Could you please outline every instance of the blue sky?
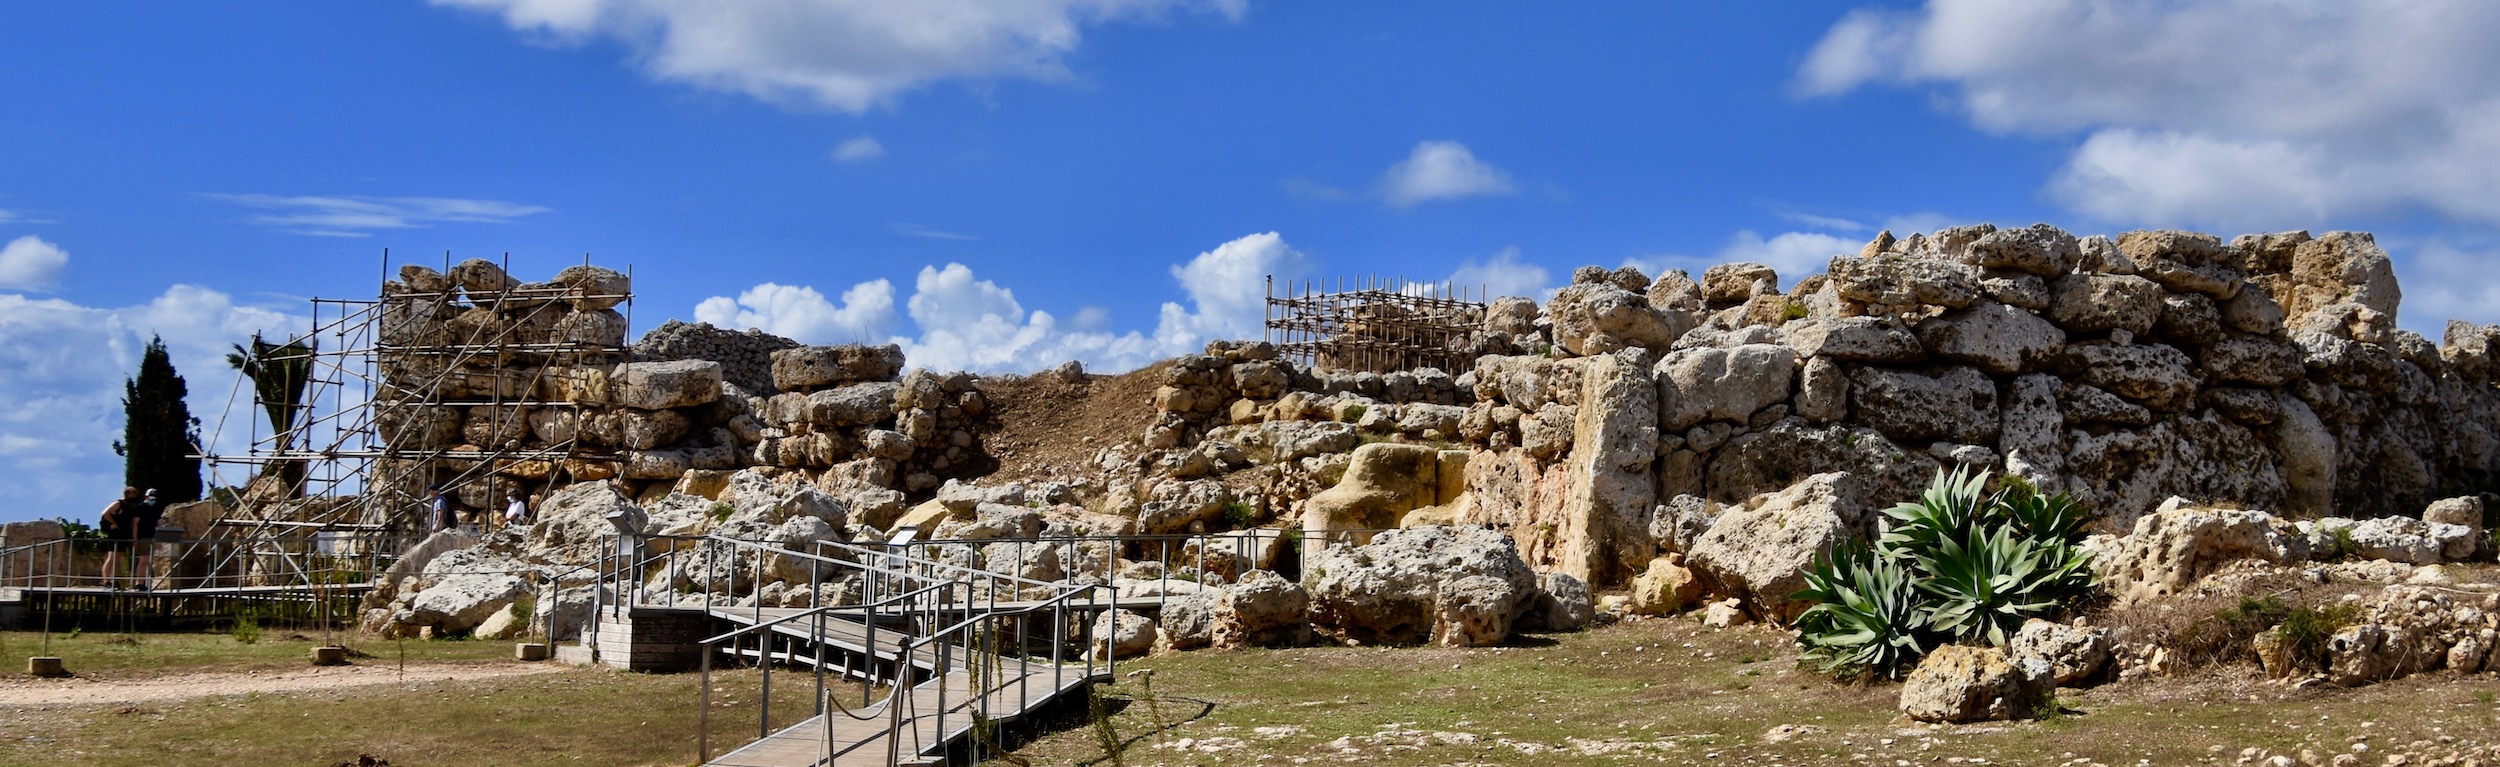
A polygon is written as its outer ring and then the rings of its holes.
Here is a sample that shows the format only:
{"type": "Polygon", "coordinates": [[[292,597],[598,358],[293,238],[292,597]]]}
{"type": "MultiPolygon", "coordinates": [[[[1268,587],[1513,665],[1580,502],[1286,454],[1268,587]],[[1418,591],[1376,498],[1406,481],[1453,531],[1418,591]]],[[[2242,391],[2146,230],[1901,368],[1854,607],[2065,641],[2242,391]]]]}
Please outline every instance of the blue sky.
{"type": "Polygon", "coordinates": [[[234,382],[217,355],[256,330],[302,328],[306,296],[371,297],[386,247],[395,261],[509,256],[525,279],[582,259],[636,270],[635,333],[674,317],[761,327],[811,341],[897,340],[924,366],[1014,372],[1078,357],[1099,371],[1133,366],[1225,336],[1256,334],[1259,276],[1399,275],[1540,293],[1583,264],[1699,269],[1724,260],[1767,260],[1792,281],[1883,228],[2048,221],[2082,233],[2177,225],[2229,234],[2297,228],[2374,230],[2398,261],[2408,296],[2400,324],[2436,337],[2444,319],[2500,320],[2488,264],[2500,198],[2500,7],[2479,3],[2138,2],[1685,4],[1341,3],[1151,0],[668,3],[658,0],[412,0],[403,2],[214,4],[18,3],[0,11],[0,519],[92,515],[118,482],[119,385],[149,333],[164,334],[213,426],[234,382]]]}

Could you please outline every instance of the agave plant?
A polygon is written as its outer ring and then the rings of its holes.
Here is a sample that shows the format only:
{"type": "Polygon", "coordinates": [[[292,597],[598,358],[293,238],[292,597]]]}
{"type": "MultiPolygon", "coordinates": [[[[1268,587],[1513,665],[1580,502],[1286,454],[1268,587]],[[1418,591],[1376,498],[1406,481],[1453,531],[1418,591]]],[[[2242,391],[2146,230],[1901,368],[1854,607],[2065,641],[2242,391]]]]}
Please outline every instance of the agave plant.
{"type": "Polygon", "coordinates": [[[1929,600],[1924,614],[1926,626],[1958,641],[1983,641],[2002,647],[2026,619],[2053,611],[2064,599],[2091,583],[2087,556],[2063,540],[2035,538],[2017,534],[2011,524],[1990,529],[1974,529],[1962,540],[1944,540],[1935,551],[1913,557],[1912,567],[1922,575],[1914,587],[1929,600]]]}
{"type": "Polygon", "coordinates": [[[2084,524],[2091,518],[2082,505],[2066,495],[2043,495],[2030,483],[2019,478],[2009,476],[1996,504],[2018,533],[2035,539],[2064,541],[2072,544],[2080,541],[2084,524]]]}
{"type": "Polygon", "coordinates": [[[1990,513],[1995,499],[1985,493],[1988,476],[1957,468],[1950,476],[1939,471],[1918,501],[1902,503],[1883,511],[1893,522],[1879,538],[1878,547],[1893,554],[1933,551],[1942,541],[1963,538],[1990,513]]]}
{"type": "Polygon", "coordinates": [[[1923,620],[1911,576],[1900,563],[1859,545],[1845,545],[1804,572],[1808,586],[1797,597],[1817,602],[1798,618],[1799,637],[1807,659],[1817,662],[1823,672],[1840,677],[1867,675],[1898,677],[1912,661],[1926,652],[1919,630],[1923,620]]]}

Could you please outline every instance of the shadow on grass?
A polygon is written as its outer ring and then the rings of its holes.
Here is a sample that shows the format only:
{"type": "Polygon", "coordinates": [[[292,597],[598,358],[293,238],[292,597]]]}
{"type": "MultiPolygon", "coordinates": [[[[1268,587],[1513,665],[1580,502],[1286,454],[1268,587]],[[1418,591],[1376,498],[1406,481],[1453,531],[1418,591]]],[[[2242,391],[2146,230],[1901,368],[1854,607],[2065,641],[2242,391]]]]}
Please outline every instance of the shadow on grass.
{"type": "MultiPolygon", "coordinates": [[[[1157,695],[1150,699],[1126,694],[1095,692],[1102,718],[1115,719],[1135,706],[1145,705],[1155,712],[1156,726],[1118,740],[1114,750],[1123,755],[1131,748],[1188,723],[1207,718],[1218,708],[1213,701],[1181,696],[1157,695]]],[[[1039,739],[1058,732],[1096,726],[1091,713],[1097,704],[1081,696],[1070,696],[1003,727],[993,745],[1004,753],[988,756],[1005,763],[1021,763],[1012,757],[1013,752],[1039,739]]],[[[1092,759],[1076,762],[1079,767],[1122,763],[1116,754],[1106,753],[1092,759]]]]}

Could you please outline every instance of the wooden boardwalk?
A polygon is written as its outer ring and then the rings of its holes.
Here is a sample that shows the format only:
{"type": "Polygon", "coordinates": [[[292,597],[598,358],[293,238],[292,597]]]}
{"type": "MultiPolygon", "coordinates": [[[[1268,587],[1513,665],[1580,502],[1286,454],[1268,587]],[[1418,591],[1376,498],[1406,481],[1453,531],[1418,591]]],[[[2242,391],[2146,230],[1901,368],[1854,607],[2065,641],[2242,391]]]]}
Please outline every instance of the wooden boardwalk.
{"type": "MultiPolygon", "coordinates": [[[[780,767],[943,764],[951,746],[972,741],[973,712],[982,712],[991,721],[1003,725],[1070,693],[1081,694],[1089,684],[1109,679],[1105,671],[1088,672],[1086,666],[1002,657],[985,690],[974,690],[972,676],[959,669],[896,693],[865,711],[834,711],[798,723],[708,761],[717,767],[780,767]],[[887,741],[890,728],[900,735],[900,744],[887,741]]],[[[829,616],[820,622],[810,617],[774,626],[774,633],[853,657],[876,661],[844,673],[876,675],[875,665],[912,666],[915,674],[940,667],[935,647],[914,648],[909,659],[901,658],[911,636],[906,627],[879,625],[873,632],[866,623],[829,616]]],[[[714,609],[716,616],[745,626],[795,615],[803,609],[714,609]]],[[[793,655],[812,651],[812,647],[785,650],[793,655]]]]}

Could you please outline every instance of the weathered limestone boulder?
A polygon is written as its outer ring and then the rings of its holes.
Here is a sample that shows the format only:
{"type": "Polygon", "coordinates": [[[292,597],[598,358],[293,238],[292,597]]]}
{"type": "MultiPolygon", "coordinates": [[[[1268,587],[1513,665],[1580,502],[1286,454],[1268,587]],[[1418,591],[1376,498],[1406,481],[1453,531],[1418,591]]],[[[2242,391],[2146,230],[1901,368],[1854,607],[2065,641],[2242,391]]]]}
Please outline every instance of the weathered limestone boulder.
{"type": "Polygon", "coordinates": [[[2358,304],[2384,316],[2393,325],[2402,295],[2390,259],[2369,233],[2331,232],[2298,244],[2291,255],[2288,275],[2259,280],[2280,304],[2292,324],[2303,324],[2303,318],[2327,306],[2344,303],[2358,304]]]}
{"type": "Polygon", "coordinates": [[[407,627],[433,627],[438,633],[455,634],[470,631],[498,611],[504,610],[527,592],[527,582],[519,575],[496,573],[475,573],[436,578],[432,585],[415,595],[405,613],[397,617],[397,623],[407,627]]]}
{"type": "Polygon", "coordinates": [[[664,362],[639,362],[620,365],[612,375],[612,395],[616,404],[647,410],[658,410],[707,404],[718,400],[721,391],[722,375],[719,363],[705,360],[681,360],[664,362]]]}
{"type": "Polygon", "coordinates": [[[1717,593],[1744,598],[1754,612],[1786,623],[1810,605],[1791,599],[1805,584],[1803,571],[1856,529],[1869,510],[1845,485],[1850,475],[1836,472],[1809,476],[1783,491],[1749,500],[1745,506],[1726,509],[1708,531],[1694,542],[1687,564],[1717,593]]]}
{"type": "Polygon", "coordinates": [[[1760,409],[1789,399],[1797,372],[1796,353],[1786,346],[1748,343],[1731,349],[1695,348],[1674,351],[1658,362],[1655,369],[1659,426],[1677,432],[1708,421],[1745,422],[1760,409]]]}
{"type": "Polygon", "coordinates": [[[1123,659],[1145,655],[1152,651],[1158,638],[1157,624],[1155,620],[1127,610],[1108,610],[1091,623],[1092,642],[1091,657],[1095,659],[1123,659]]]}
{"type": "Polygon", "coordinates": [[[1307,539],[1324,542],[1332,531],[1344,530],[1378,530],[1396,527],[1400,516],[1409,511],[1438,503],[1438,450],[1428,446],[1396,443],[1374,443],[1356,448],[1341,480],[1334,486],[1311,497],[1304,506],[1303,519],[1307,539]]]}
{"type": "Polygon", "coordinates": [[[2485,530],[2483,524],[2485,509],[2483,498],[2476,496],[2462,496],[2436,501],[2428,505],[2422,515],[2423,522],[2451,525],[2467,528],[2470,534],[2479,535],[2485,530]]]}
{"type": "Polygon", "coordinates": [[[1305,573],[1313,629],[1330,639],[1350,645],[1435,643],[1445,646],[1471,646],[1501,642],[1536,591],[1536,574],[1518,555],[1508,537],[1481,527],[1435,526],[1385,532],[1363,547],[1336,543],[1306,556],[1305,573]]]}
{"type": "Polygon", "coordinates": [[[496,263],[481,259],[468,259],[454,265],[447,275],[452,283],[456,284],[471,302],[484,304],[499,301],[504,291],[520,286],[520,281],[510,276],[496,263]]]}
{"type": "Polygon", "coordinates": [[[2134,335],[2146,334],[2159,319],[2163,298],[2162,286],[2145,278],[2131,275],[2078,273],[2059,278],[2050,285],[2052,294],[2048,317],[2054,324],[2074,335],[2097,335],[2120,329],[2134,335]]]}
{"type": "Polygon", "coordinates": [[[1178,651],[1205,647],[1211,644],[1216,606],[1216,596],[1212,591],[1178,596],[1165,600],[1158,621],[1158,636],[1163,645],[1178,651]]]}
{"type": "Polygon", "coordinates": [[[1526,612],[1520,616],[1515,627],[1521,630],[1576,631],[1584,629],[1595,619],[1594,597],[1585,581],[1565,573],[1543,573],[1538,576],[1538,591],[1526,612]]]}
{"type": "Polygon", "coordinates": [[[895,412],[895,401],[898,384],[884,382],[866,382],[820,390],[804,395],[807,421],[823,427],[844,428],[873,425],[892,418],[895,412]]]}
{"type": "Polygon", "coordinates": [[[2174,498],[2159,509],[2136,520],[2132,534],[2114,539],[2096,535],[2085,544],[2094,551],[2093,564],[2107,587],[2125,603],[2178,593],[2205,575],[2234,560],[2251,559],[2278,564],[2296,564],[2309,558],[2309,544],[2293,524],[2266,512],[2196,507],[2184,499],[2174,498]]]}
{"type": "Polygon", "coordinates": [[[1611,283],[1574,284],[1562,289],[1547,306],[1545,314],[1551,321],[1556,344],[1575,355],[1595,355],[1632,347],[1665,349],[1680,335],[1697,323],[1688,313],[1660,313],[1652,309],[1646,298],[1611,283]]]}
{"type": "Polygon", "coordinates": [[[2101,670],[2111,658],[2111,641],[2108,629],[2077,627],[2034,618],[2026,622],[2010,641],[2007,649],[2015,657],[2037,658],[2048,662],[2054,683],[2059,686],[2071,685],[2088,679],[2101,670]]]}
{"type": "Polygon", "coordinates": [[[1862,421],[1895,440],[1916,444],[1939,440],[1970,444],[1993,443],[2000,427],[1995,383],[1973,367],[1957,366],[1937,370],[1934,374],[1869,367],[1859,369],[1851,376],[1855,384],[1851,392],[1852,411],[1862,421]]]}
{"type": "Polygon", "coordinates": [[[2176,348],[2161,344],[2115,344],[2091,342],[2071,345],[2064,350],[2074,365],[2083,372],[2082,381],[2163,411],[2182,410],[2191,405],[2201,380],[2190,357],[2176,348]]]}
{"type": "Polygon", "coordinates": [[[1773,268],[1764,264],[1752,262],[1736,262],[1711,266],[1705,270],[1700,282],[1702,298],[1708,307],[1717,308],[1739,305],[1758,295],[1778,293],[1778,276],[1773,268]]]}
{"type": "Polygon", "coordinates": [[[1958,723],[2030,718],[2049,702],[2056,686],[2049,662],[2036,658],[2009,657],[2004,649],[1946,644],[1925,657],[1903,682],[1900,697],[1900,709],[1916,721],[1958,723]]]}
{"type": "Polygon", "coordinates": [[[2238,254],[2212,235],[2171,230],[2140,230],[2121,234],[2116,244],[2136,266],[2136,273],[2176,292],[2203,294],[2218,299],[2229,299],[2237,293],[2242,283],[2238,254]]]}
{"type": "Polygon", "coordinates": [[[557,273],[550,283],[570,289],[568,294],[573,307],[580,312],[595,312],[610,309],[622,303],[631,290],[630,278],[612,269],[585,264],[565,268],[557,273]]]}
{"type": "Polygon", "coordinates": [[[1891,253],[1881,253],[1872,256],[1835,258],[1830,262],[1828,274],[1841,298],[1863,305],[1897,307],[1936,306],[1951,309],[1967,306],[1980,296],[1980,271],[1970,265],[1946,259],[1891,253]]]}
{"type": "Polygon", "coordinates": [[[1540,310],[1533,299],[1514,296],[1507,296],[1494,300],[1488,307],[1482,330],[1489,332],[1505,333],[1515,338],[1535,333],[1540,310]]]}
{"type": "Polygon", "coordinates": [[[1924,359],[1924,351],[1917,337],[1898,318],[1860,316],[1852,317],[1813,318],[1785,324],[1780,329],[1782,343],[1803,357],[1883,365],[1907,365],[1924,359]]]}
{"type": "Polygon", "coordinates": [[[2030,312],[1993,301],[1981,301],[1964,310],[1948,313],[1921,323],[1917,329],[1920,341],[1931,354],[1946,362],[1968,364],[1994,376],[2013,375],[2049,362],[2064,345],[2066,335],[2053,324],[2030,312]]]}
{"type": "Polygon", "coordinates": [[[1706,588],[1698,576],[1689,568],[1684,566],[1684,555],[1671,553],[1652,559],[1645,571],[1633,581],[1630,592],[1632,611],[1644,615],[1667,615],[1681,612],[1704,595],[1706,588]]]}
{"type": "Polygon", "coordinates": [[[1136,509],[1136,531],[1146,535],[1163,535],[1190,531],[1220,517],[1226,504],[1232,501],[1232,495],[1219,479],[1209,479],[1161,481],[1152,486],[1145,499],[1136,509]]]}
{"type": "Polygon", "coordinates": [[[893,381],[904,364],[904,356],[899,346],[889,344],[875,347],[860,345],[798,347],[773,351],[771,367],[774,386],[784,391],[810,391],[823,387],[848,383],[893,381]]]}
{"type": "Polygon", "coordinates": [[[2500,598],[2462,593],[2450,588],[2422,585],[2393,585],[2363,600],[2358,620],[2328,638],[2328,681],[2346,687],[2405,677],[2446,667],[2462,675],[2491,668],[2494,641],[2500,638],[2500,614],[2494,614],[2500,598]]]}
{"type": "Polygon", "coordinates": [[[1590,583],[1618,583],[1630,575],[1626,568],[1655,549],[1648,535],[1648,521],[1657,488],[1652,471],[1658,444],[1657,390],[1646,350],[1632,349],[1591,358],[1582,368],[1581,387],[1568,458],[1556,474],[1549,471],[1544,481],[1561,480],[1564,491],[1533,507],[1527,527],[1551,530],[1552,536],[1537,537],[1535,529],[1513,531],[1530,538],[1522,543],[1522,552],[1550,570],[1568,573],[1590,583]]]}
{"type": "Polygon", "coordinates": [[[1311,600],[1303,587],[1267,570],[1247,570],[1234,582],[1222,588],[1215,596],[1210,632],[1210,643],[1218,648],[1293,646],[1302,643],[1309,632],[1304,616],[1311,600]]]}
{"type": "Polygon", "coordinates": [[[2267,387],[2284,385],[2298,379],[2303,373],[2301,348],[2285,339],[2262,336],[2241,335],[2224,338],[2205,347],[2202,351],[2203,370],[2216,381],[2244,383],[2267,387]]]}
{"type": "Polygon", "coordinates": [[[565,487],[542,501],[536,509],[537,519],[527,531],[523,551],[530,560],[572,566],[589,564],[613,552],[615,527],[607,518],[615,515],[639,526],[645,517],[644,511],[606,482],[580,482],[565,487]]]}
{"type": "Polygon", "coordinates": [[[2348,541],[2352,549],[2341,553],[2354,558],[2384,560],[2420,566],[2468,559],[2478,550],[2481,538],[2474,529],[2461,525],[2432,522],[2406,517],[2392,517],[2363,520],[2330,517],[2298,523],[2313,551],[2328,551],[2348,541]]]}
{"type": "Polygon", "coordinates": [[[2047,224],[2036,224],[2027,228],[1998,230],[1981,236],[1970,244],[1965,259],[1973,265],[1986,269],[2012,270],[2044,277],[2056,277],[2065,273],[2081,259],[2079,241],[2072,235],[2047,224]]]}

